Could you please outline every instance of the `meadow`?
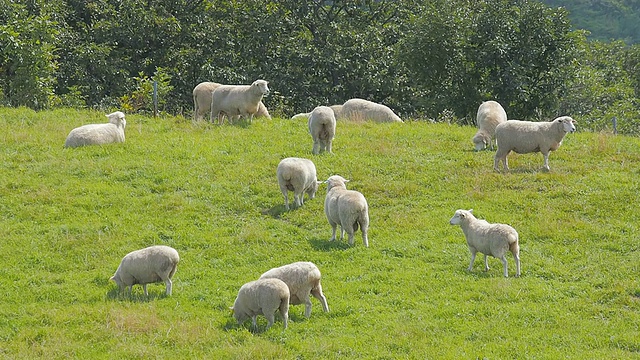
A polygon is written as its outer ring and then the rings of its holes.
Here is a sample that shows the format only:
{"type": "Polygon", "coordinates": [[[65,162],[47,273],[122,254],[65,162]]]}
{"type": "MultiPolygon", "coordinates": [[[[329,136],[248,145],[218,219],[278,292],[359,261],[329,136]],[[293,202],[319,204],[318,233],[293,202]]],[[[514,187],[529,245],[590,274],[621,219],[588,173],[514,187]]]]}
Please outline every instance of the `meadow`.
{"type": "Polygon", "coordinates": [[[126,143],[64,150],[62,145],[69,130],[82,124],[107,122],[103,113],[68,109],[37,112],[26,109],[0,108],[0,254],[0,358],[13,359],[492,359],[640,359],[640,227],[635,215],[640,185],[640,139],[603,133],[578,132],[567,136],[559,150],[550,155],[551,172],[543,172],[541,154],[509,155],[510,173],[493,172],[493,151],[472,152],[474,127],[412,120],[402,124],[339,123],[332,154],[313,155],[305,122],[277,119],[221,126],[175,117],[127,116],[126,143]],[[311,318],[304,318],[304,305],[291,306],[289,327],[283,332],[281,320],[265,332],[266,319],[259,317],[259,331],[251,331],[249,322],[238,326],[229,310],[240,286],[273,267],[304,259],[319,266],[330,312],[325,313],[314,298],[311,318]],[[347,186],[366,195],[370,209],[369,249],[364,247],[358,231],[354,247],[343,241],[329,242],[331,230],[323,211],[325,186],[301,207],[286,212],[274,172],[280,160],[293,155],[314,160],[320,180],[337,173],[351,180],[347,186]],[[522,276],[516,279],[513,258],[508,255],[510,278],[503,278],[500,260],[490,258],[491,269],[484,273],[479,255],[472,273],[466,270],[470,257],[461,228],[447,223],[456,209],[472,209],[478,218],[512,225],[520,234],[522,276]],[[181,257],[170,298],[164,295],[164,284],[149,284],[149,298],[136,285],[132,296],[120,295],[111,278],[124,254],[156,243],[176,247],[181,257]]]}

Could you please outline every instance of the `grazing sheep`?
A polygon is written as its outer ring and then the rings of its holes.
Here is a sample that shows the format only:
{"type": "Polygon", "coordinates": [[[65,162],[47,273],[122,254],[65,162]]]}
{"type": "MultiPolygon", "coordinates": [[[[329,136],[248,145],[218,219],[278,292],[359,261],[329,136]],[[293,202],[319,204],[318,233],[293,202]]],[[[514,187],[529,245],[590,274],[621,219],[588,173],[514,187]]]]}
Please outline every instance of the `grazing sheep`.
{"type": "Polygon", "coordinates": [[[311,200],[314,198],[319,184],[316,174],[316,168],[314,164],[311,160],[300,158],[291,157],[283,159],[278,165],[276,173],[279,186],[284,197],[285,208],[289,211],[288,191],[294,191],[294,200],[295,206],[299,207],[303,205],[304,201],[304,193],[306,192],[311,200]]]}
{"type": "Polygon", "coordinates": [[[288,323],[288,313],[290,297],[289,287],[281,280],[274,278],[268,279],[261,279],[244,284],[240,289],[231,311],[239,325],[251,317],[253,329],[257,330],[256,317],[261,314],[265,316],[268,322],[265,332],[274,324],[274,319],[275,311],[279,309],[286,330],[288,323]]]}
{"type": "Polygon", "coordinates": [[[332,151],[332,142],[335,136],[336,124],[336,119],[333,111],[328,106],[319,106],[314,109],[309,117],[308,123],[309,133],[311,134],[313,141],[312,154],[318,154],[323,151],[331,153],[332,151]]]}
{"type": "Polygon", "coordinates": [[[475,150],[478,151],[482,150],[489,146],[493,149],[493,144],[492,139],[495,133],[496,126],[501,123],[507,121],[507,116],[503,107],[497,101],[486,101],[479,106],[476,119],[478,130],[472,139],[475,146],[475,150]]]}
{"type": "Polygon", "coordinates": [[[390,108],[384,105],[358,98],[346,101],[338,112],[340,113],[337,117],[340,119],[346,119],[354,121],[365,121],[369,120],[380,123],[391,122],[403,122],[390,108]]]}
{"type": "Polygon", "coordinates": [[[275,268],[268,271],[261,275],[260,279],[271,278],[276,278],[281,280],[286,283],[289,288],[291,305],[305,304],[305,317],[310,318],[312,305],[309,295],[311,294],[320,301],[325,312],[329,311],[328,305],[325,297],[322,292],[321,279],[321,274],[316,265],[311,262],[297,262],[290,264],[275,268]]]}
{"type": "Polygon", "coordinates": [[[218,87],[213,91],[211,99],[211,108],[210,121],[213,122],[214,116],[219,118],[219,124],[223,123],[222,112],[231,120],[236,116],[243,116],[247,118],[251,121],[259,110],[259,105],[263,96],[269,93],[268,82],[264,80],[256,80],[250,85],[222,85],[218,87]]]}
{"type": "MultiPolygon", "coordinates": [[[[202,82],[196,86],[193,90],[194,111],[193,112],[193,121],[196,121],[203,117],[211,111],[212,93],[215,89],[223,84],[213,82],[202,82]]],[[[265,117],[271,120],[271,117],[265,105],[260,101],[258,110],[255,116],[258,117],[265,117]]],[[[240,117],[236,116],[233,120],[235,120],[240,117]]]]}
{"type": "Polygon", "coordinates": [[[366,199],[360,192],[352,190],[347,190],[345,184],[349,181],[338,175],[334,175],[325,180],[328,185],[328,191],[325,200],[324,206],[325,214],[332,228],[332,236],[330,241],[336,240],[336,229],[337,225],[341,225],[341,240],[343,240],[345,229],[348,235],[348,241],[349,245],[354,245],[354,234],[358,229],[358,225],[362,232],[362,236],[365,247],[368,247],[368,235],[367,235],[369,223],[368,206],[366,199]]]}
{"type": "Polygon", "coordinates": [[[484,220],[477,219],[472,213],[473,210],[457,210],[449,222],[452,225],[459,225],[462,229],[466,239],[471,255],[471,260],[467,271],[472,271],[473,265],[477,252],[484,254],[485,271],[489,271],[488,260],[489,255],[497,258],[501,260],[503,264],[504,277],[508,277],[506,253],[509,251],[513,254],[516,265],[516,277],[520,275],[520,265],[518,235],[517,231],[511,226],[504,224],[491,224],[484,220]]]}
{"type": "Polygon", "coordinates": [[[121,262],[115,273],[110,279],[115,281],[121,291],[128,287],[130,295],[134,284],[142,284],[145,296],[148,296],[147,287],[147,283],[164,282],[166,286],[166,294],[171,296],[172,290],[172,278],[176,271],[179,260],[178,252],[169,246],[157,245],[131,252],[124,257],[121,262]]]}
{"type": "Polygon", "coordinates": [[[535,122],[512,120],[507,121],[498,125],[495,132],[498,148],[494,158],[494,167],[495,171],[499,171],[499,162],[503,162],[504,170],[508,171],[507,155],[512,151],[522,154],[526,153],[539,152],[543,153],[544,161],[543,167],[547,171],[551,170],[548,164],[549,153],[558,149],[567,133],[576,131],[575,122],[571,117],[565,116],[561,116],[550,122],[535,122]]]}
{"type": "Polygon", "coordinates": [[[64,147],[74,148],[89,145],[102,145],[112,143],[123,143],[125,140],[125,135],[124,131],[126,126],[125,113],[118,111],[107,115],[109,122],[104,124],[89,124],[73,129],[68,135],[65,142],[64,147]]]}

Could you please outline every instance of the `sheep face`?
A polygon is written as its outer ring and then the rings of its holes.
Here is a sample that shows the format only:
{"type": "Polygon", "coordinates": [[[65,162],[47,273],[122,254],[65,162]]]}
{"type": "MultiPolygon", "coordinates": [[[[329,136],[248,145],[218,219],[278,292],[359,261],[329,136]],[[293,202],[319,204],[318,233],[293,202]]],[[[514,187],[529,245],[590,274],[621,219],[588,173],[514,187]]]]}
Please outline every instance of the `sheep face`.
{"type": "Polygon", "coordinates": [[[472,212],[474,210],[472,209],[468,210],[456,210],[456,211],[453,217],[449,220],[450,225],[459,225],[467,219],[472,212]]]}
{"type": "Polygon", "coordinates": [[[564,116],[556,119],[554,121],[562,124],[564,132],[568,133],[572,133],[576,131],[575,122],[575,120],[568,116],[564,116]]]}
{"type": "Polygon", "coordinates": [[[123,112],[118,111],[113,113],[105,115],[108,117],[110,123],[114,124],[118,126],[122,125],[122,128],[125,128],[126,124],[125,115],[123,112]]]}
{"type": "Polygon", "coordinates": [[[475,151],[480,151],[484,149],[489,145],[489,141],[486,136],[485,136],[481,134],[476,134],[473,138],[472,140],[475,146],[475,151]]]}
{"type": "Polygon", "coordinates": [[[253,82],[251,86],[259,90],[257,91],[263,95],[263,96],[269,94],[270,90],[268,87],[268,82],[264,80],[257,80],[253,82]]]}
{"type": "Polygon", "coordinates": [[[312,184],[306,191],[306,192],[310,199],[314,199],[316,193],[318,189],[319,184],[323,183],[319,181],[316,181],[312,183],[312,184]]]}
{"type": "Polygon", "coordinates": [[[346,189],[346,185],[345,184],[350,181],[338,175],[334,175],[330,177],[324,182],[328,185],[327,191],[330,191],[333,187],[337,187],[338,186],[346,189]]]}

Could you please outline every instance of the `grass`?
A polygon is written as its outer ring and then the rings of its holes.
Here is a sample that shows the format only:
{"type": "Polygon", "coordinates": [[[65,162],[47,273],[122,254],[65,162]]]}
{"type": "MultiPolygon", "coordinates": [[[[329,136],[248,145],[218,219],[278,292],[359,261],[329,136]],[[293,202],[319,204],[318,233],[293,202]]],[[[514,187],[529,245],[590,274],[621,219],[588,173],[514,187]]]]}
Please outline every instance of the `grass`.
{"type": "MultiPolygon", "coordinates": [[[[3,256],[0,277],[0,357],[14,359],[105,358],[354,359],[536,359],[583,358],[616,359],[640,358],[640,233],[635,209],[640,189],[640,139],[601,133],[568,134],[561,148],[550,156],[551,173],[541,172],[542,155],[509,155],[510,173],[493,172],[493,151],[472,152],[473,127],[415,122],[401,124],[339,123],[333,155],[313,156],[306,124],[285,119],[259,120],[241,126],[194,124],[182,118],[150,118],[128,114],[127,143],[66,150],[62,146],[69,130],[82,124],[107,121],[102,113],[71,110],[39,111],[0,108],[0,215],[0,250],[3,256]],[[301,260],[314,261],[323,272],[323,285],[331,311],[324,314],[315,298],[311,319],[303,318],[304,306],[292,306],[290,327],[284,332],[280,320],[265,333],[266,319],[259,317],[259,332],[250,332],[250,322],[237,326],[229,311],[240,286],[275,266],[301,260]],[[342,242],[328,243],[331,231],[323,212],[324,187],[300,208],[285,212],[274,172],[279,160],[291,156],[312,158],[322,179],[337,173],[351,180],[349,187],[363,192],[370,204],[370,248],[363,247],[359,231],[353,248],[342,242]],[[473,208],[477,217],[514,226],[520,233],[523,276],[503,278],[500,261],[490,258],[490,271],[483,273],[480,257],[472,273],[467,272],[469,254],[461,229],[447,223],[457,208],[473,208]],[[109,278],[127,252],[154,244],[175,246],[181,256],[171,298],[164,296],[164,284],[150,284],[148,299],[137,286],[131,297],[120,295],[109,278]]],[[[516,270],[512,259],[508,258],[510,276],[516,270]]]]}

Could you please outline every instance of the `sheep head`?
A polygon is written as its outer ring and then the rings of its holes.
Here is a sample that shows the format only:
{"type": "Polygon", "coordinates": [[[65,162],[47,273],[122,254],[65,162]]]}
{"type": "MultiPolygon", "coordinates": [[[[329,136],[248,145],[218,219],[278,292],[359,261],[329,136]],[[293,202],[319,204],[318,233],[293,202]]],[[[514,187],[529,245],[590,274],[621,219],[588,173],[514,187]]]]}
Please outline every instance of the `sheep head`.
{"type": "Polygon", "coordinates": [[[559,123],[561,124],[564,132],[567,133],[571,132],[572,133],[576,131],[576,129],[575,125],[576,121],[570,117],[568,116],[563,116],[555,119],[554,122],[559,123]]]}
{"type": "Polygon", "coordinates": [[[459,225],[468,219],[474,217],[472,213],[473,209],[467,210],[460,209],[455,212],[453,217],[449,220],[450,225],[459,225]]]}
{"type": "Polygon", "coordinates": [[[323,183],[327,183],[328,187],[328,191],[335,187],[341,187],[345,189],[346,189],[346,185],[345,184],[350,181],[338,175],[334,175],[330,177],[323,183]]]}
{"type": "Polygon", "coordinates": [[[268,82],[264,80],[257,80],[252,83],[252,88],[256,88],[258,93],[262,94],[263,96],[269,94],[270,90],[268,87],[268,82]]]}

